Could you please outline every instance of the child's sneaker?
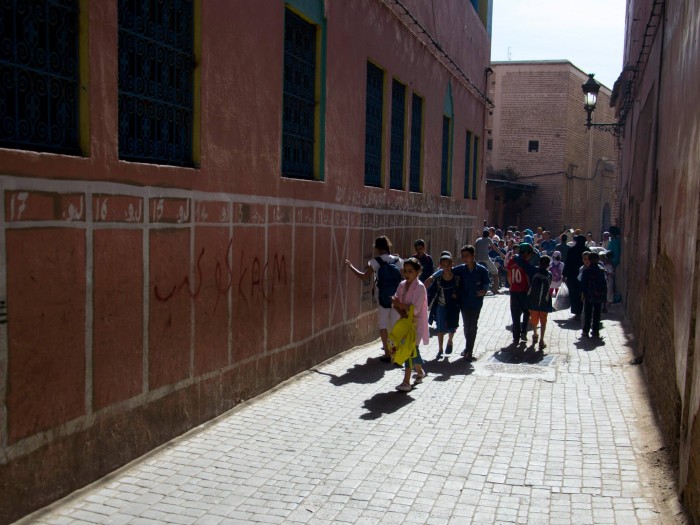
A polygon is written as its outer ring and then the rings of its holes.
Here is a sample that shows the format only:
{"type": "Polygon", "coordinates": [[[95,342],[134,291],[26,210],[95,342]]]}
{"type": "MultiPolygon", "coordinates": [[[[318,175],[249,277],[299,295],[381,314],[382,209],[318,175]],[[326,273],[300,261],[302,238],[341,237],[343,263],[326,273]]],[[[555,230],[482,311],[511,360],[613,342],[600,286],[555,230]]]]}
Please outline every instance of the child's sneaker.
{"type": "Polygon", "coordinates": [[[402,383],[395,387],[397,391],[408,392],[412,390],[412,388],[410,384],[402,383]]]}
{"type": "Polygon", "coordinates": [[[539,343],[539,348],[540,350],[544,350],[547,346],[547,345],[544,340],[541,340],[539,343]]]}
{"type": "Polygon", "coordinates": [[[423,379],[425,378],[427,374],[424,372],[420,373],[416,373],[414,376],[415,381],[413,382],[416,384],[422,383],[423,379]]]}
{"type": "Polygon", "coordinates": [[[453,346],[452,343],[448,343],[446,346],[445,350],[445,354],[447,355],[451,354],[453,350],[453,346]]]}

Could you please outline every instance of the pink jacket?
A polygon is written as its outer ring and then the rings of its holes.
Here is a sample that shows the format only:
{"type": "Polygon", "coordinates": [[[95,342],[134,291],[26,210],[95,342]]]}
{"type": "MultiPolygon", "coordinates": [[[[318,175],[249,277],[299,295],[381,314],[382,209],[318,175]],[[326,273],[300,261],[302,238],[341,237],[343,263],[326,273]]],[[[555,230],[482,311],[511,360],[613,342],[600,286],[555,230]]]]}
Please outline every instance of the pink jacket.
{"type": "Polygon", "coordinates": [[[416,325],[416,341],[425,344],[429,343],[428,307],[427,302],[427,292],[425,286],[420,280],[416,279],[407,290],[406,288],[407,282],[406,279],[400,283],[396,292],[396,296],[401,303],[414,305],[414,322],[416,325]]]}

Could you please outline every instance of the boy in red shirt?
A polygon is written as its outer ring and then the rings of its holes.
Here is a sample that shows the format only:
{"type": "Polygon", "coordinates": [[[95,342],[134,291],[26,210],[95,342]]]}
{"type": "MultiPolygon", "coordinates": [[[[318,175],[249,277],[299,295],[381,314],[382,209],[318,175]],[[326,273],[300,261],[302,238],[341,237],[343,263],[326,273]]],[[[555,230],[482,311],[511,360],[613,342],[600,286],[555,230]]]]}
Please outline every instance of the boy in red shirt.
{"type": "Polygon", "coordinates": [[[519,340],[527,341],[527,330],[529,323],[529,315],[528,299],[527,295],[529,287],[529,280],[524,268],[523,268],[516,262],[515,257],[520,254],[523,258],[528,259],[531,253],[526,254],[527,250],[520,250],[520,245],[514,244],[512,256],[508,258],[506,269],[508,282],[510,287],[510,306],[512,321],[513,344],[518,344],[519,340]]]}

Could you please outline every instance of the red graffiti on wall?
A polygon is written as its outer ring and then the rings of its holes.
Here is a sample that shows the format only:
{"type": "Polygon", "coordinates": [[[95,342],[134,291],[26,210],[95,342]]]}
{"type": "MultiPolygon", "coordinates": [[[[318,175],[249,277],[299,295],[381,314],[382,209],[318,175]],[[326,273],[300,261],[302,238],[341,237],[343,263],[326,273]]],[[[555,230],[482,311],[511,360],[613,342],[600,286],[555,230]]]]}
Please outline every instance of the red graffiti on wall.
{"type": "Polygon", "coordinates": [[[184,288],[185,288],[192,299],[196,298],[200,292],[202,284],[202,277],[201,260],[204,254],[205,249],[203,247],[197,259],[195,280],[196,282],[198,276],[199,283],[193,291],[191,288],[189,275],[185,276],[182,280],[179,285],[174,285],[169,293],[162,295],[160,293],[157,285],[154,286],[154,293],[157,300],[164,302],[170,300],[175,294],[184,288]]]}
{"type": "MultiPolygon", "coordinates": [[[[247,304],[251,301],[258,300],[271,300],[277,287],[287,285],[286,259],[284,255],[276,254],[272,257],[272,274],[268,277],[268,271],[270,267],[270,259],[262,263],[258,257],[254,256],[249,264],[246,258],[246,252],[241,250],[238,268],[240,273],[238,278],[237,297],[247,304]]],[[[204,246],[198,255],[194,277],[195,287],[191,286],[190,275],[184,277],[166,293],[161,292],[158,285],[154,285],[154,294],[157,301],[166,302],[174,298],[183,289],[192,299],[196,299],[200,294],[204,281],[211,277],[216,292],[215,312],[222,297],[225,297],[235,284],[234,269],[231,264],[233,257],[233,239],[230,239],[222,258],[217,257],[211,276],[202,266],[202,261],[205,251],[204,246]]]]}

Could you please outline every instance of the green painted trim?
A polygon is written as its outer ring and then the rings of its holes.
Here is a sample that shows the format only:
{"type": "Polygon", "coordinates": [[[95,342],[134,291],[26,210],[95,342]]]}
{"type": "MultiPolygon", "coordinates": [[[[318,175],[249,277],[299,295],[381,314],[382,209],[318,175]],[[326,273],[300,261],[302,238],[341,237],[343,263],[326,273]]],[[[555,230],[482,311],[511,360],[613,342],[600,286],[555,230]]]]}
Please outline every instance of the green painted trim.
{"type": "Polygon", "coordinates": [[[451,119],[455,118],[454,117],[454,108],[452,92],[451,85],[451,81],[449,81],[443,104],[443,113],[451,119]]]}
{"type": "Polygon", "coordinates": [[[317,25],[321,26],[325,26],[326,21],[324,15],[324,0],[286,0],[285,5],[292,7],[294,11],[304,15],[302,16],[317,25]]]}

